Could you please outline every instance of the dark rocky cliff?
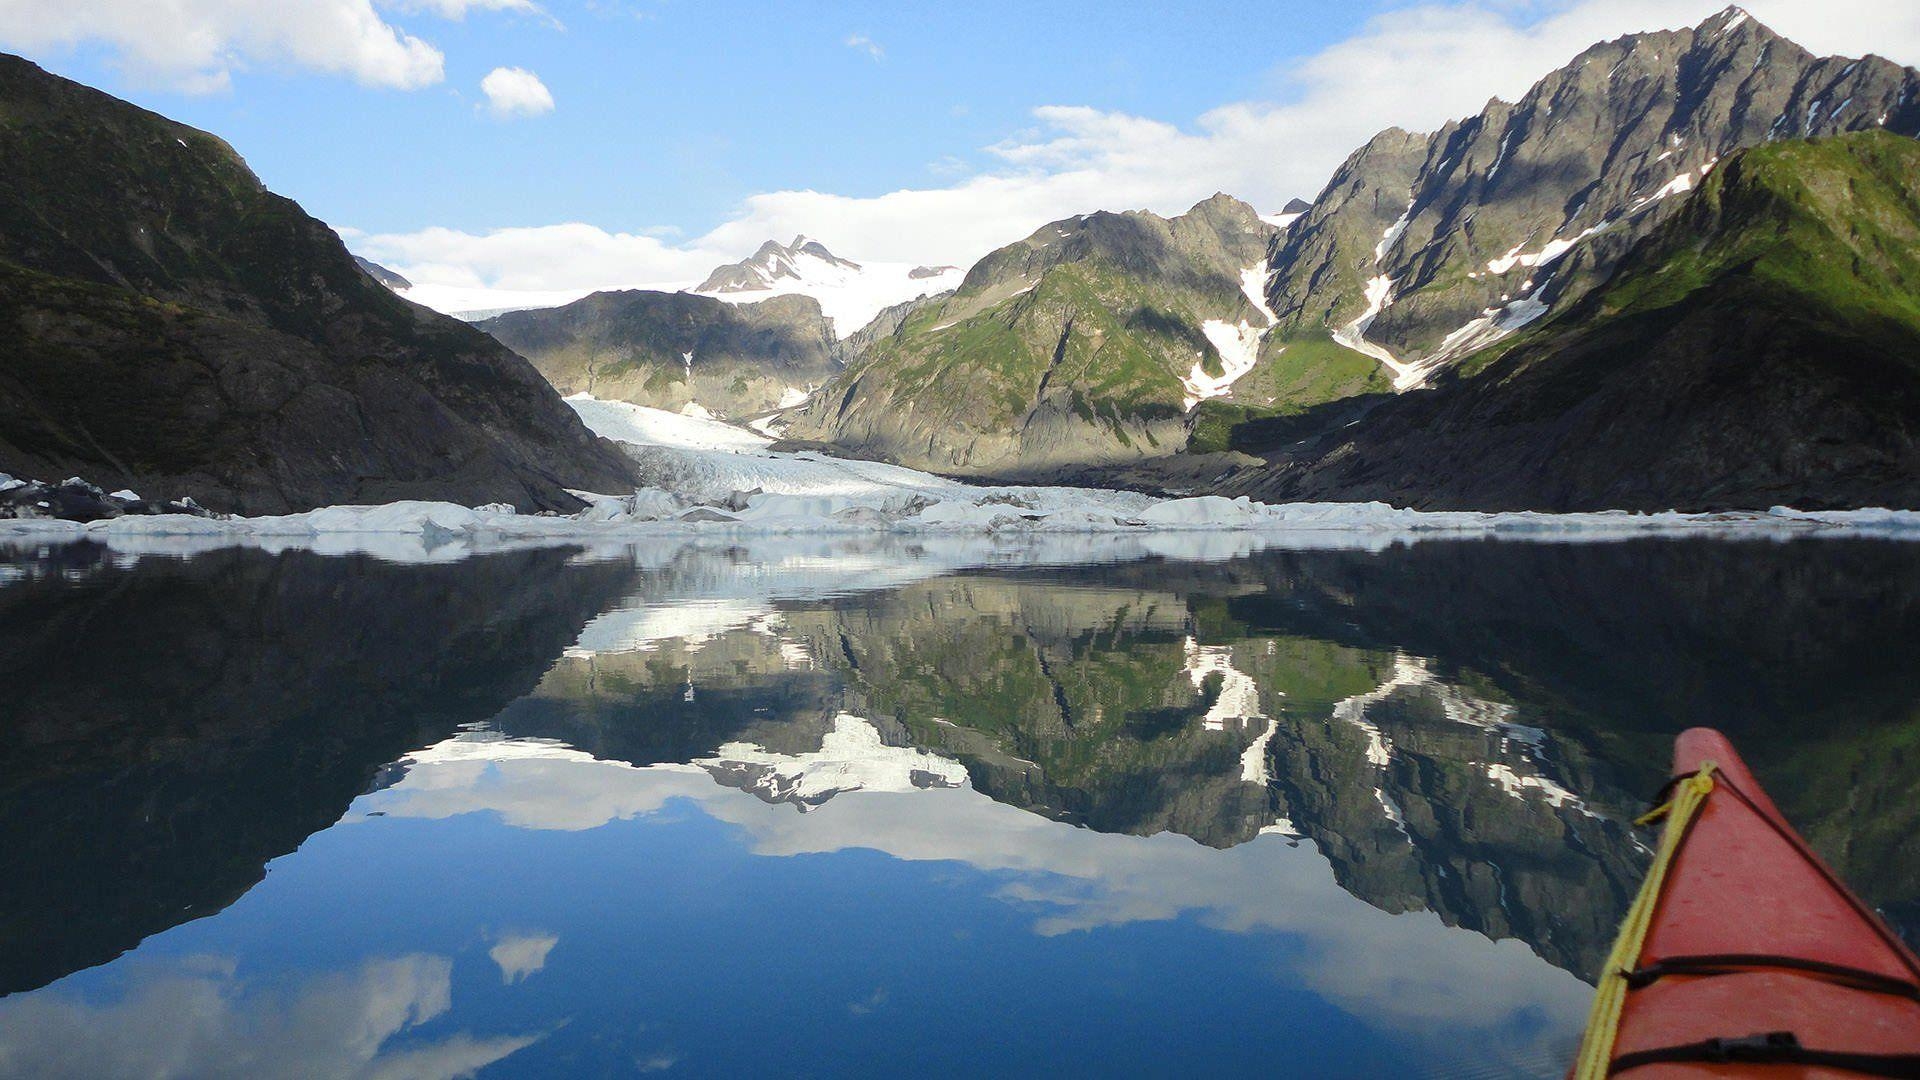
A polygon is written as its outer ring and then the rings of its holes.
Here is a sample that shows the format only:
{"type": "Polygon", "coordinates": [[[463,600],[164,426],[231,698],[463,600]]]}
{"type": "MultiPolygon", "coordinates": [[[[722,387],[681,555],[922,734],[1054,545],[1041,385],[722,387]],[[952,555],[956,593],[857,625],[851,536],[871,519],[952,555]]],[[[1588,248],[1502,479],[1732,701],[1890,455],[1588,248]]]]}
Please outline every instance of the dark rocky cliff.
{"type": "Polygon", "coordinates": [[[630,486],[629,469],[612,445],[595,438],[526,362],[478,331],[400,299],[363,272],[331,229],[263,187],[234,151],[219,139],[48,73],[18,57],[0,56],[0,339],[0,472],[52,480],[77,473],[110,489],[127,486],[154,500],[190,496],[216,510],[262,513],[410,498],[512,503],[524,510],[578,507],[568,488],[617,491],[630,486]]]}

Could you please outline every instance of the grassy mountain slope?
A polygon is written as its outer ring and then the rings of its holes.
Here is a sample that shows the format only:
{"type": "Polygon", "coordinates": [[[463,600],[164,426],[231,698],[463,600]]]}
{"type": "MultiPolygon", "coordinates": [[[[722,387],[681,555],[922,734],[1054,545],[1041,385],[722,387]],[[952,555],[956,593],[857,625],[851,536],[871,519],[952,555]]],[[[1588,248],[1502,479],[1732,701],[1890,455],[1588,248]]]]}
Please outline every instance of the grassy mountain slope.
{"type": "Polygon", "coordinates": [[[1415,506],[1536,509],[1920,505],[1920,143],[1873,130],[1827,139],[1769,144],[1729,158],[1664,224],[1626,256],[1611,279],[1560,317],[1471,358],[1437,389],[1388,400],[1357,426],[1270,450],[1271,467],[1228,486],[1272,498],[1380,499],[1415,506]]]}
{"type": "Polygon", "coordinates": [[[1266,321],[1243,289],[1242,274],[1262,260],[1272,229],[1238,201],[1218,196],[1171,220],[1144,213],[1100,214],[1053,223],[979,261],[953,295],[912,310],[894,334],[876,339],[794,424],[793,434],[825,439],[911,465],[956,473],[1008,473],[1174,453],[1187,442],[1184,378],[1198,365],[1211,376],[1221,374],[1223,359],[1202,328],[1208,320],[1260,328],[1266,321]]]}
{"type": "Polygon", "coordinates": [[[562,307],[506,313],[476,325],[529,359],[563,395],[584,391],[603,398],[674,410],[695,403],[721,416],[752,415],[791,403],[791,392],[805,393],[821,385],[841,369],[833,325],[812,297],[787,294],[756,303],[736,305],[692,293],[633,290],[597,293],[562,307]]]}
{"type": "Polygon", "coordinates": [[[1517,102],[1491,101],[1483,111],[1427,135],[1385,131],[1343,163],[1309,212],[1291,226],[1273,252],[1268,298],[1280,321],[1266,343],[1270,353],[1294,338],[1353,328],[1397,364],[1441,368],[1553,311],[1561,311],[1609,276],[1618,260],[1660,225],[1719,162],[1741,149],[1771,141],[1881,128],[1909,135],[1920,132],[1920,72],[1878,58],[1817,57],[1736,8],[1729,8],[1691,28],[1631,35],[1594,45],[1532,86],[1517,102]]]}

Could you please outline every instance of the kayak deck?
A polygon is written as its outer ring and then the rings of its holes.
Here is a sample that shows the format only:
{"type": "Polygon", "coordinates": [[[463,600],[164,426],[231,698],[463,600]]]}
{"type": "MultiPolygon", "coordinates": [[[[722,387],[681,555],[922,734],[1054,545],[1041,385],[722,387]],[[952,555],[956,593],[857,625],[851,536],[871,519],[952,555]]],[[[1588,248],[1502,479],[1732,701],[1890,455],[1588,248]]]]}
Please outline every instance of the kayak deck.
{"type": "Polygon", "coordinates": [[[1641,1080],[1671,1077],[1920,1077],[1920,960],[1845,886],[1792,829],[1725,738],[1711,729],[1691,729],[1675,740],[1676,817],[1668,821],[1662,852],[1610,961],[1574,1077],[1625,1075],[1641,1080]],[[1611,994],[1617,999],[1617,1024],[1604,1004],[1611,994]]]}

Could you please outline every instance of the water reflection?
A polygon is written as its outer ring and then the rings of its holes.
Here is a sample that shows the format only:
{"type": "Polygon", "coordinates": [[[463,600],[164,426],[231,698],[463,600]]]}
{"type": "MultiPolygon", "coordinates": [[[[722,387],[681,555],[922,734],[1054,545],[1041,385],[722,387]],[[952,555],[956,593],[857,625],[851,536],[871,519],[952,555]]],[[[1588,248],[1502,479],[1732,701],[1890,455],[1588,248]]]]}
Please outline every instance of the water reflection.
{"type": "Polygon", "coordinates": [[[491,714],[534,687],[587,619],[614,602],[633,581],[632,567],[576,564],[567,550],[521,552],[450,565],[396,567],[363,559],[225,549],[191,561],[117,562],[101,548],[59,549],[25,566],[38,571],[0,591],[0,686],[5,686],[6,735],[0,753],[0,994],[35,986],[112,957],[156,931],[221,910],[260,880],[265,864],[336,821],[385,763],[491,714]]]}
{"type": "Polygon", "coordinates": [[[464,1032],[420,1041],[407,1036],[452,1010],[451,963],[446,957],[416,954],[368,960],[353,968],[265,986],[248,979],[231,957],[189,957],[168,963],[139,966],[117,981],[112,1000],[100,1003],[63,995],[29,995],[0,1003],[0,1070],[13,1077],[175,1076],[254,1078],[341,1076],[427,1080],[468,1076],[536,1042],[542,1034],[478,1036],[464,1032]]]}
{"type": "Polygon", "coordinates": [[[741,1071],[753,1061],[701,1008],[815,1050],[803,1072],[887,1072],[909,1036],[928,1071],[1153,1071],[1155,1066],[1550,1075],[1584,1008],[1585,987],[1646,856],[1626,821],[1658,780],[1670,733],[1696,722],[1727,727],[1814,842],[1897,921],[1915,921],[1916,696],[1904,667],[1920,640],[1920,556],[1898,544],[1649,542],[1584,546],[1444,542],[1374,551],[1286,551],[1034,568],[1000,551],[878,550],[860,543],[503,552],[429,563],[226,549],[179,562],[62,548],[15,560],[0,589],[0,675],[12,692],[0,776],[0,991],[39,987],[155,937],[126,959],[0,1003],[0,1074],[27,1072],[96,1026],[194,1073],[218,1072],[273,1043],[298,1058],[308,1038],[280,1013],[345,1015],[346,987],[392,982],[347,1058],[322,1058],[309,1074],[607,1071],[741,1071]],[[1250,1001],[1317,1032],[1278,1050],[1250,1001]],[[137,1023],[163,1000],[223,1002],[223,1010],[137,1023]],[[323,910],[328,931],[318,943],[287,931],[323,910]]]}

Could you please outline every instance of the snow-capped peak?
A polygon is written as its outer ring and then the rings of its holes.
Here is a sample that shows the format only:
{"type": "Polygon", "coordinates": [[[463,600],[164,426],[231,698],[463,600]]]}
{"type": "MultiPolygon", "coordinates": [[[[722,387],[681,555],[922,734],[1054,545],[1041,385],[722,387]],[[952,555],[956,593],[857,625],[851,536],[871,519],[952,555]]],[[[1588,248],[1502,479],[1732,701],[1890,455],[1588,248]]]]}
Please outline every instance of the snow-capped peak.
{"type": "Polygon", "coordinates": [[[789,279],[801,281],[831,279],[839,272],[860,272],[861,264],[835,256],[825,245],[802,234],[785,246],[774,240],[765,241],[749,259],[716,268],[695,291],[712,294],[768,290],[781,280],[789,279]]]}
{"type": "Polygon", "coordinates": [[[952,266],[926,266],[907,263],[862,263],[837,256],[820,241],[801,233],[784,245],[774,240],[765,241],[750,258],[716,268],[694,291],[732,303],[750,303],[789,293],[811,296],[820,303],[823,313],[833,320],[838,337],[846,338],[867,324],[884,308],[925,295],[949,290],[958,286],[965,272],[952,266]]]}

